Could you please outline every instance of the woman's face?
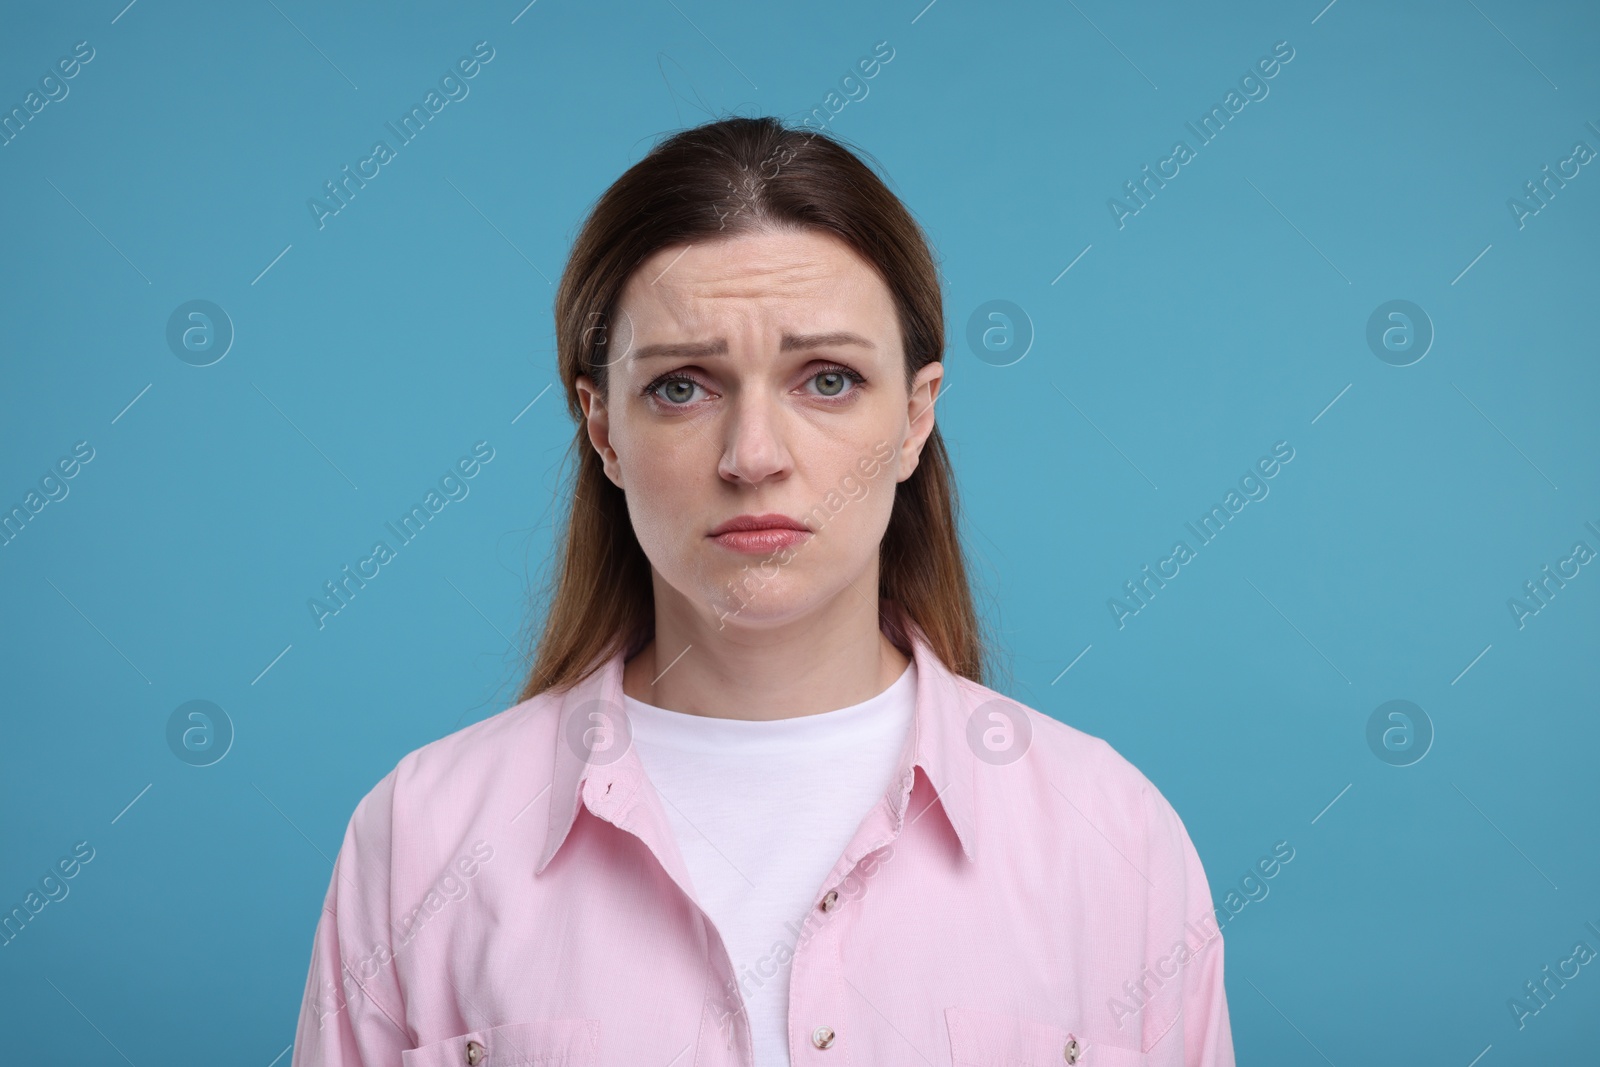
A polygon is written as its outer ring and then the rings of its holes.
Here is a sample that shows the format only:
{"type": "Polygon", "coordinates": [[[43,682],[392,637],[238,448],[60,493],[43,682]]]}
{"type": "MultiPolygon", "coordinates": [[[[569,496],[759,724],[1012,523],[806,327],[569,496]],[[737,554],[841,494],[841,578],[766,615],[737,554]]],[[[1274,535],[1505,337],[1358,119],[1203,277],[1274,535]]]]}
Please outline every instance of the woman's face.
{"type": "Polygon", "coordinates": [[[805,231],[759,233],[665,248],[639,266],[624,289],[607,343],[611,360],[607,395],[600,396],[590,378],[580,377],[577,388],[589,435],[609,478],[624,490],[635,534],[654,569],[658,611],[690,611],[715,628],[772,626],[795,620],[841,596],[875,604],[879,545],[889,521],[896,484],[911,475],[934,421],[933,403],[944,368],[937,360],[922,369],[908,391],[902,342],[891,294],[873,268],[833,235],[805,231]],[[752,532],[719,534],[721,526],[740,517],[764,518],[752,532]],[[802,529],[772,529],[776,515],[802,529]]]}

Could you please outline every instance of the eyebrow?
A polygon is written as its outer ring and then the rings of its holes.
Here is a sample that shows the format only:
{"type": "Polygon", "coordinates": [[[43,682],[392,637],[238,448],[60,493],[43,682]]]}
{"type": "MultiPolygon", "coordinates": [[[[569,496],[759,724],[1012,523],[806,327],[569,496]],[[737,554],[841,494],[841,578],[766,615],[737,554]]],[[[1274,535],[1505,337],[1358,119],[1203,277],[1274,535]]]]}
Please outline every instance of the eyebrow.
{"type": "MultiPolygon", "coordinates": [[[[641,360],[658,357],[693,358],[726,354],[729,348],[725,339],[719,338],[713,340],[675,343],[657,343],[643,346],[634,353],[636,359],[641,360]]],[[[848,331],[818,334],[797,335],[783,334],[780,351],[794,351],[850,345],[876,349],[876,345],[864,337],[848,331]]]]}

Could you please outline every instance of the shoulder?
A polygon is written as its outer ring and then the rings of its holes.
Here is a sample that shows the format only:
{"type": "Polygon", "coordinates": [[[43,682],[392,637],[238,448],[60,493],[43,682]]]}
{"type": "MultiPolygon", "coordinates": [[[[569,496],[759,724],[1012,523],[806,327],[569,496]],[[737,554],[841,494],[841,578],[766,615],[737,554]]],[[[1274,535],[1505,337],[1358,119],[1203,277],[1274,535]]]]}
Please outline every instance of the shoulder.
{"type": "Polygon", "coordinates": [[[959,710],[965,716],[992,711],[1010,717],[1016,751],[991,761],[997,765],[1024,764],[1033,772],[1064,783],[1070,780],[1081,783],[1107,799],[1135,800],[1155,788],[1148,778],[1105,739],[1075,727],[1018,700],[964,677],[953,676],[960,697],[959,710]]]}
{"type": "Polygon", "coordinates": [[[447,837],[473,823],[501,813],[506,821],[552,785],[554,770],[554,742],[562,695],[548,691],[421,746],[404,755],[360,801],[351,820],[352,832],[365,828],[369,835],[377,833],[380,822],[389,833],[411,835],[427,826],[447,837]]]}
{"type": "Polygon", "coordinates": [[[413,787],[443,787],[453,781],[489,783],[501,777],[514,776],[525,779],[538,768],[529,765],[547,763],[562,698],[561,693],[545,692],[422,746],[403,757],[395,770],[413,787]]]}
{"type": "Polygon", "coordinates": [[[1176,811],[1150,778],[1106,740],[969,679],[955,677],[964,719],[992,704],[997,714],[1010,714],[1016,751],[991,760],[979,753],[976,779],[995,801],[1028,806],[1052,827],[1080,827],[1118,849],[1160,854],[1161,862],[1182,861],[1185,851],[1192,847],[1176,811]]]}

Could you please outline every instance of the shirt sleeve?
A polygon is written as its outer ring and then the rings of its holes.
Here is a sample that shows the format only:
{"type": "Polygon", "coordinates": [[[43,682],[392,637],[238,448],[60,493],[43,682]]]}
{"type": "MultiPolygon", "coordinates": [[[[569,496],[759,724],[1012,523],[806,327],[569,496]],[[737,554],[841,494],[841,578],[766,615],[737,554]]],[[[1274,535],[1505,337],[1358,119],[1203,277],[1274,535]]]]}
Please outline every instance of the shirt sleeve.
{"type": "Polygon", "coordinates": [[[411,1048],[391,945],[392,804],[395,772],[391,772],[360,801],[346,828],[315,933],[305,993],[298,1020],[291,1067],[398,1067],[403,1049],[411,1048]]]}
{"type": "Polygon", "coordinates": [[[1153,894],[1147,940],[1149,957],[1147,973],[1160,983],[1144,1016],[1144,1042],[1150,1067],[1236,1067],[1224,979],[1224,941],[1215,916],[1208,882],[1200,858],[1179,816],[1153,784],[1145,783],[1145,805],[1152,879],[1158,890],[1153,894]]]}

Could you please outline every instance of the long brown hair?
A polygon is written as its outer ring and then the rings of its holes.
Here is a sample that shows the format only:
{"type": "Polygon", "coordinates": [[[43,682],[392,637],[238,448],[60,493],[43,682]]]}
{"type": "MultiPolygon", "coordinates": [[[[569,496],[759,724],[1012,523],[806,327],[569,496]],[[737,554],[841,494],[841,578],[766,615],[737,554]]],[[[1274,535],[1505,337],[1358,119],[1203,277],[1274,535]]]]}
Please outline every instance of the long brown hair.
{"type": "MultiPolygon", "coordinates": [[[[578,464],[547,615],[519,702],[550,689],[568,689],[619,650],[630,655],[648,641],[655,625],[651,567],[632,529],[623,491],[605,475],[601,459],[589,441],[576,388],[577,377],[587,374],[605,395],[612,351],[632,339],[610,336],[617,302],[632,272],[653,253],[681,243],[729,238],[761,229],[815,229],[837,236],[875,267],[894,297],[904,348],[907,387],[921,367],[943,357],[945,340],[939,271],[923,232],[905,207],[869,167],[838,140],[817,130],[792,128],[766,117],[730,117],[678,132],[659,144],[601,195],[578,233],[556,294],[554,312],[560,370],[570,414],[578,425],[571,447],[578,464]]],[[[956,491],[948,456],[936,423],[911,476],[896,486],[890,522],[880,547],[880,613],[892,628],[895,608],[912,620],[946,668],[982,684],[985,654],[959,538],[956,491]]]]}

